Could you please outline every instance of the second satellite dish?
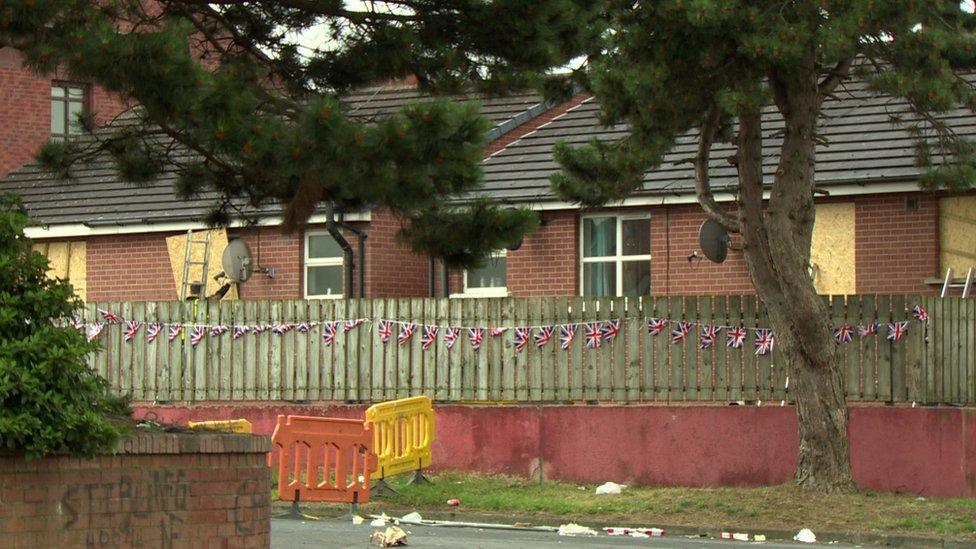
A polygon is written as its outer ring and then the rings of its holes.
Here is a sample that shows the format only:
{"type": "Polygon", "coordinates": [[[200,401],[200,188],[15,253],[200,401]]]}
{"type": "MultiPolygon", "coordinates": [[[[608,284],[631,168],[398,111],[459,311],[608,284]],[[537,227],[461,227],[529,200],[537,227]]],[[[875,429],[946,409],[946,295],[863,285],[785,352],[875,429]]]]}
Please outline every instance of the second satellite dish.
{"type": "Polygon", "coordinates": [[[699,242],[703,255],[712,262],[719,263],[724,262],[727,256],[730,240],[728,234],[724,228],[712,219],[707,219],[701,226],[699,230],[699,242]]]}
{"type": "Polygon", "coordinates": [[[222,255],[222,267],[227,278],[235,282],[244,282],[249,279],[253,271],[251,259],[251,253],[246,243],[241,239],[234,239],[229,242],[222,255]]]}

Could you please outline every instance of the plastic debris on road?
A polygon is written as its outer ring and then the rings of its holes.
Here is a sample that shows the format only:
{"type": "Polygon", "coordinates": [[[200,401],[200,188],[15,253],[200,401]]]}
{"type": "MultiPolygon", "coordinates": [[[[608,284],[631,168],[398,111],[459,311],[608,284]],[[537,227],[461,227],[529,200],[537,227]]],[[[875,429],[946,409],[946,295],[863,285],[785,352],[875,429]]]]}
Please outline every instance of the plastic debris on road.
{"type": "Polygon", "coordinates": [[[728,540],[745,541],[749,541],[749,535],[746,533],[721,532],[719,535],[719,539],[728,540]]]}
{"type": "Polygon", "coordinates": [[[766,535],[762,534],[757,534],[753,536],[753,540],[757,542],[763,542],[767,541],[766,535]]]}
{"type": "Polygon", "coordinates": [[[803,528],[795,535],[793,539],[800,542],[805,543],[814,543],[817,541],[814,533],[810,530],[806,528],[803,528]]]}
{"type": "Polygon", "coordinates": [[[412,523],[419,523],[423,521],[422,517],[419,513],[415,511],[407,514],[401,517],[400,520],[401,522],[412,523]]]}
{"type": "Polygon", "coordinates": [[[460,505],[460,500],[456,498],[453,498],[446,501],[447,505],[456,507],[460,505]]]}
{"type": "Polygon", "coordinates": [[[596,488],[596,495],[616,495],[620,494],[623,489],[626,488],[626,485],[622,485],[612,482],[606,482],[606,483],[596,488]]]}
{"type": "Polygon", "coordinates": [[[353,515],[352,518],[352,523],[355,525],[359,525],[363,523],[364,522],[364,518],[358,515],[353,515]]]}
{"type": "Polygon", "coordinates": [[[371,521],[370,526],[375,527],[383,527],[387,525],[389,518],[385,514],[379,517],[378,517],[371,521]]]}
{"type": "Polygon", "coordinates": [[[603,530],[607,535],[614,536],[628,536],[637,538],[652,537],[660,537],[666,534],[664,530],[657,528],[643,528],[621,527],[604,527],[603,530]]]}
{"type": "Polygon", "coordinates": [[[598,532],[588,527],[582,526],[575,523],[570,523],[568,524],[560,525],[558,532],[559,536],[573,536],[582,535],[597,536],[598,532]]]}
{"type": "Polygon", "coordinates": [[[388,526],[385,531],[377,531],[372,534],[370,538],[371,542],[382,547],[401,546],[407,545],[407,535],[403,530],[396,526],[388,526]]]}

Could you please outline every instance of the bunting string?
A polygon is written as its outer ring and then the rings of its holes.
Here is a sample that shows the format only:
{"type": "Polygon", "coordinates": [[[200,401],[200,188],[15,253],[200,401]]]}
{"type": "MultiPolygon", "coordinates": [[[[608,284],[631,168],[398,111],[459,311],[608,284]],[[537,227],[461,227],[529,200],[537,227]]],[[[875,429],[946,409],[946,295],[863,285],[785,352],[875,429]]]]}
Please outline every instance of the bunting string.
{"type": "MultiPolygon", "coordinates": [[[[398,347],[410,343],[418,331],[422,350],[427,351],[434,347],[440,339],[447,350],[452,350],[464,334],[472,350],[479,351],[487,338],[502,338],[511,329],[510,345],[519,353],[533,345],[542,350],[554,339],[558,339],[559,348],[566,351],[573,346],[577,332],[582,329],[583,348],[598,349],[605,345],[613,345],[621,330],[622,317],[607,319],[532,326],[468,326],[413,322],[389,319],[376,319],[376,335],[384,345],[395,339],[398,347]]],[[[122,339],[129,344],[139,336],[151,343],[160,340],[164,332],[169,342],[184,338],[183,333],[188,332],[191,345],[195,347],[208,338],[219,338],[229,333],[233,340],[270,331],[273,336],[282,336],[293,331],[305,335],[319,328],[325,346],[332,346],[339,335],[361,327],[371,331],[373,322],[367,318],[343,319],[294,323],[222,324],[171,322],[125,318],[110,310],[98,309],[96,318],[89,322],[77,317],[68,318],[66,323],[84,333],[88,341],[98,340],[106,325],[122,325],[122,339]]],[[[702,350],[712,349],[724,330],[726,347],[738,349],[744,347],[750,332],[754,334],[752,342],[757,356],[767,356],[774,350],[776,336],[770,328],[727,325],[654,317],[643,317],[643,327],[652,338],[666,332],[672,343],[679,344],[691,339],[702,350]]],[[[886,340],[899,342],[909,330],[911,320],[899,320],[882,324],[877,322],[855,325],[846,323],[832,329],[833,338],[838,345],[852,343],[855,333],[861,338],[879,335],[884,328],[886,340]]],[[[910,319],[923,324],[926,330],[930,315],[920,306],[916,304],[910,311],[910,319]]]]}

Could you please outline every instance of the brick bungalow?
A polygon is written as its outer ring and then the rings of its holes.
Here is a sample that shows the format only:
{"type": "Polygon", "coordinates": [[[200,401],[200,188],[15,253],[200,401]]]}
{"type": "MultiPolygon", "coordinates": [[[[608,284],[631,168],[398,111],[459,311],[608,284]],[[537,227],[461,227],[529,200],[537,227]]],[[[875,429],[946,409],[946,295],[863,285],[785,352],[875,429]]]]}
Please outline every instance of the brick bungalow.
{"type": "MultiPolygon", "coordinates": [[[[349,297],[622,295],[731,294],[753,292],[735,238],[727,261],[719,265],[700,259],[697,231],[705,216],[695,202],[691,164],[693,139],[682,139],[661,167],[646,174],[642,190],[615,207],[586,211],[557,199],[550,191],[548,176],[558,169],[550,152],[556,140],[583,143],[590,139],[619,137],[626,127],[603,128],[597,121],[597,102],[583,93],[559,105],[544,104],[534,93],[499,99],[481,99],[482,112],[495,124],[486,154],[484,193],[514,205],[526,205],[540,212],[542,225],[515,250],[500,250],[486,267],[472,272],[445,272],[431,259],[411,252],[398,237],[399,222],[384,209],[347,215],[343,234],[354,249],[350,262],[324,229],[324,216],[316,216],[301,234],[283,234],[277,212],[269,210],[258,227],[230,227],[223,238],[244,238],[260,267],[275,269],[275,278],[257,274],[228,297],[247,299],[287,299],[349,297]],[[365,236],[361,258],[357,232],[365,236]],[[351,269],[353,285],[343,282],[351,269]]],[[[170,177],[138,190],[121,181],[106,163],[80,167],[71,181],[57,179],[26,162],[50,135],[72,138],[70,113],[80,108],[106,122],[125,106],[92,86],[30,75],[21,69],[18,55],[9,49],[0,49],[0,87],[6,92],[0,100],[0,189],[19,192],[32,214],[47,226],[28,233],[52,260],[52,275],[68,278],[87,301],[177,299],[179,265],[171,242],[191,229],[204,229],[199,220],[208,203],[174,199],[170,177]]],[[[933,293],[948,266],[958,273],[976,263],[976,194],[953,196],[920,191],[909,131],[891,124],[890,116],[905,111],[904,102],[873,94],[857,83],[850,83],[827,102],[820,130],[827,143],[817,148],[818,200],[811,273],[821,293],[933,293]]],[[[380,116],[421,97],[411,86],[365,89],[345,99],[349,110],[367,117],[380,116]]],[[[722,199],[731,201],[736,173],[726,160],[732,149],[726,146],[713,150],[713,183],[722,199]]],[[[771,110],[767,116],[767,176],[774,170],[777,118],[771,110]]],[[[964,134],[976,133],[973,114],[961,110],[945,117],[964,134]]]]}

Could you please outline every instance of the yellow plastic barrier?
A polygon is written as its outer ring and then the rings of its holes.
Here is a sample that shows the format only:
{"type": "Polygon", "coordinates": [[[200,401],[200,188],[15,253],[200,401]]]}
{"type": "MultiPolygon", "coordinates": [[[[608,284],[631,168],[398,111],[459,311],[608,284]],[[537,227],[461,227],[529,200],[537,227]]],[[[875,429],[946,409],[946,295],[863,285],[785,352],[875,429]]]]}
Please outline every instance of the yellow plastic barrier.
{"type": "Polygon", "coordinates": [[[203,421],[197,422],[189,421],[187,425],[190,430],[210,430],[221,431],[245,434],[252,434],[252,425],[247,419],[239,419],[235,420],[225,420],[203,421]]]}
{"type": "Polygon", "coordinates": [[[371,425],[374,433],[374,451],[378,457],[376,469],[371,478],[379,479],[407,472],[418,472],[431,464],[431,445],[434,439],[434,413],[431,398],[419,396],[376,404],[367,409],[365,416],[367,425],[371,425]]]}

